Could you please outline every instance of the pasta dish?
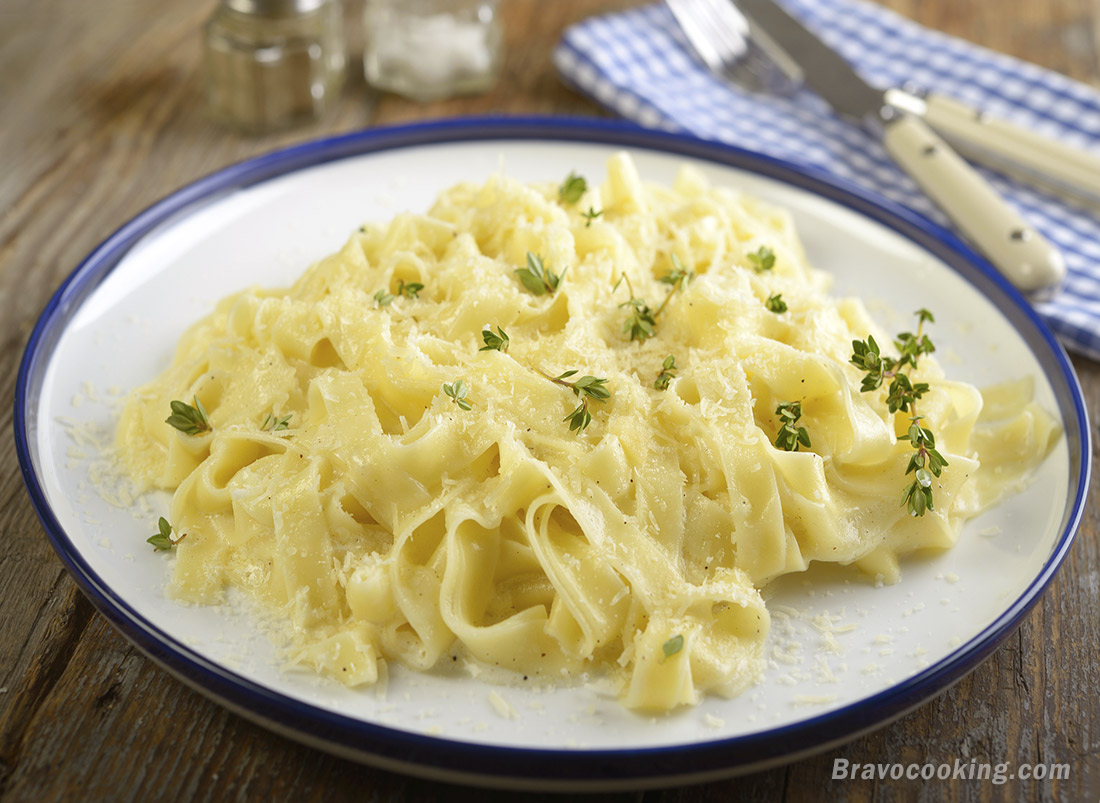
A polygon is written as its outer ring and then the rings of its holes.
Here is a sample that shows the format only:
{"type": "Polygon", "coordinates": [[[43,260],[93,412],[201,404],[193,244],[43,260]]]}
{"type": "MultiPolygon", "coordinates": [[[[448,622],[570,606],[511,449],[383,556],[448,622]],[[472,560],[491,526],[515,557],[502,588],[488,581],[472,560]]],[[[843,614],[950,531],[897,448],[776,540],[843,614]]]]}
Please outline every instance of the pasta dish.
{"type": "Polygon", "coordinates": [[[424,672],[457,655],[531,679],[569,681],[588,671],[604,673],[629,708],[658,712],[696,703],[704,693],[737,695],[759,676],[769,619],[761,592],[772,579],[822,561],[850,565],[886,582],[898,581],[900,554],[952,546],[964,522],[1021,485],[1061,434],[1054,419],[1033,401],[1029,379],[982,391],[945,375],[932,354],[937,322],[922,309],[908,332],[889,338],[857,299],[831,299],[828,276],[810,266],[786,212],[708,181],[686,166],[670,187],[644,183],[628,155],[618,154],[600,185],[571,174],[564,183],[523,184],[501,175],[446,190],[426,215],[400,214],[388,223],[363,225],[338,252],[314,264],[288,289],[251,288],[224,299],[182,336],[170,367],[127,399],[117,436],[124,463],[139,481],[173,495],[154,545],[176,552],[169,592],[182,600],[213,605],[233,586],[278,611],[293,626],[294,658],[351,686],[378,683],[390,662],[424,672]]]}

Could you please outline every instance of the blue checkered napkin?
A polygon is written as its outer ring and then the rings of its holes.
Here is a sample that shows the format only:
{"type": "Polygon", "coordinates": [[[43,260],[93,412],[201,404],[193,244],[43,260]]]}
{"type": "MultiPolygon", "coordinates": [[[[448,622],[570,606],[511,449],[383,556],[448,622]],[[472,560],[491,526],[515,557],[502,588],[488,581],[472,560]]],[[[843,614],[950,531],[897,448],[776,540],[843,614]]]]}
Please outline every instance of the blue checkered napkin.
{"type": "MultiPolygon", "coordinates": [[[[562,77],[610,109],[645,126],[685,132],[819,168],[881,194],[945,225],[946,220],[909,178],[897,169],[880,144],[860,129],[836,116],[822,99],[808,89],[786,98],[748,93],[713,76],[696,59],[670,11],[662,3],[587,20],[568,29],[553,57],[562,77]]],[[[908,82],[957,99],[1045,135],[1082,148],[1100,148],[1100,93],[1060,75],[924,28],[889,11],[859,0],[785,0],[785,6],[853,64],[869,81],[884,88],[908,82]]],[[[1065,288],[1055,300],[1038,305],[1040,313],[1070,349],[1100,360],[1100,222],[1088,212],[984,169],[989,181],[1064,253],[1070,274],[1065,288]]]]}

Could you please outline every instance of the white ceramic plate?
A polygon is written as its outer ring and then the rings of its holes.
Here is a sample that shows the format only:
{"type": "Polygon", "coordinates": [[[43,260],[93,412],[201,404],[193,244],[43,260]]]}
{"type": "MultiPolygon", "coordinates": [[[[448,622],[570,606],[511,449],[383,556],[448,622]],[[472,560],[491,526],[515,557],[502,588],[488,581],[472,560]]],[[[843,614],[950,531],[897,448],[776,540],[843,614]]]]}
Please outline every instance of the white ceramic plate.
{"type": "Polygon", "coordinates": [[[1088,479],[1088,428],[1077,382],[1063,352],[1021,297],[951,235],[913,215],[788,165],[734,149],[611,123],[532,119],[460,121],[380,130],[305,145],[238,165],[180,191],[124,226],[82,264],[46,309],[26,351],[17,394],[17,439],[30,493],[57,552],[98,607],[133,641],[183,680],[238,712],[300,740],[369,762],[433,777],[505,786],[600,788],[664,784],[729,775],[791,759],[881,725],[942,690],[978,664],[1015,626],[1051,578],[1077,530],[1088,479]],[[115,506],[104,500],[95,437],[109,438],[120,394],[163,370],[184,327],[210,310],[215,299],[248,285],[288,284],[315,259],[339,248],[353,229],[366,220],[385,220],[402,210],[425,211],[437,192],[460,180],[482,181],[500,167],[521,180],[561,180],[571,169],[598,180],[611,152],[631,149],[643,177],[668,183],[682,162],[691,160],[716,183],[737,186],[791,209],[812,262],[836,275],[836,294],[860,294],[889,332],[907,328],[918,306],[935,310],[938,353],[948,373],[980,385],[1029,374],[1035,376],[1039,401],[1062,420],[1066,434],[1028,489],[967,526],[956,549],[904,562],[902,583],[878,588],[852,571],[834,569],[785,578],[771,589],[770,665],[758,686],[734,700],[707,699],[697,708],[654,719],[629,713],[595,684],[556,688],[496,687],[463,671],[424,675],[394,669],[385,690],[352,690],[282,665],[246,610],[180,606],[162,593],[172,558],[154,552],[145,542],[168,503],[164,495],[115,506]]]}

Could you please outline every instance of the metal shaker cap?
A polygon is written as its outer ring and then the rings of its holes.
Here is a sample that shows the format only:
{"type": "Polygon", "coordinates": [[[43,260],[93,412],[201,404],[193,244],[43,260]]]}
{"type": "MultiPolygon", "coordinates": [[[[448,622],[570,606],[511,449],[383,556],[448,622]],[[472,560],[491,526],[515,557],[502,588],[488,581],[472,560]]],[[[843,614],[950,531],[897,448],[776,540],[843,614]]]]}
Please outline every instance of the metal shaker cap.
{"type": "Polygon", "coordinates": [[[237,13],[255,16],[274,18],[281,18],[298,16],[312,12],[324,5],[327,0],[223,0],[226,6],[237,13]]]}

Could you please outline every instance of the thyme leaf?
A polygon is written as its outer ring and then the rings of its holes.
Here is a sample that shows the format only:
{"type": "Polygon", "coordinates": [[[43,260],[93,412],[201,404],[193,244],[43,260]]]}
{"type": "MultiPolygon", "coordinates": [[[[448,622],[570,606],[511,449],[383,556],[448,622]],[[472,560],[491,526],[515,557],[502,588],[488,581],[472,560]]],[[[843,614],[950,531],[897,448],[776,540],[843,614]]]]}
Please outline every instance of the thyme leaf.
{"type": "Polygon", "coordinates": [[[754,272],[759,273],[767,272],[772,270],[775,263],[775,255],[772,249],[766,246],[761,246],[754,252],[748,254],[747,258],[754,272]]]}
{"type": "Polygon", "coordinates": [[[514,270],[523,285],[536,296],[548,294],[552,295],[557,289],[565,274],[564,270],[560,276],[544,266],[543,262],[541,257],[528,251],[526,259],[526,267],[514,270]]]}
{"type": "Polygon", "coordinates": [[[492,332],[490,326],[482,331],[482,338],[485,345],[478,351],[495,350],[506,353],[510,345],[510,339],[506,332],[498,325],[496,333],[492,332]]]}
{"type": "Polygon", "coordinates": [[[801,403],[783,401],[776,407],[776,415],[780,417],[781,424],[775,442],[777,448],[789,451],[798,451],[800,446],[811,447],[810,439],[806,428],[796,426],[802,414],[801,403]]]}
{"type": "Polygon", "coordinates": [[[442,384],[442,390],[460,409],[468,411],[472,409],[471,403],[466,400],[469,391],[468,387],[463,380],[459,379],[452,384],[442,384]]]}
{"type": "Polygon", "coordinates": [[[207,412],[197,397],[193,396],[194,406],[178,400],[170,401],[170,407],[172,414],[164,421],[183,433],[194,436],[213,430],[207,412]]]}
{"type": "Polygon", "coordinates": [[[574,204],[581,198],[587,189],[587,183],[585,179],[574,172],[570,172],[564,182],[559,186],[558,193],[558,197],[560,202],[568,204],[574,204]]]}
{"type": "Polygon", "coordinates": [[[172,526],[164,517],[160,517],[158,523],[158,533],[146,539],[149,544],[153,545],[155,551],[167,551],[173,548],[186,537],[186,534],[181,534],[173,539],[172,534],[172,526]]]}
{"type": "Polygon", "coordinates": [[[672,380],[676,375],[675,371],[676,367],[674,355],[668,355],[663,361],[661,370],[658,373],[655,381],[653,387],[658,390],[666,390],[672,380]]]}

